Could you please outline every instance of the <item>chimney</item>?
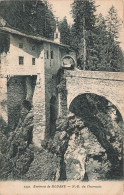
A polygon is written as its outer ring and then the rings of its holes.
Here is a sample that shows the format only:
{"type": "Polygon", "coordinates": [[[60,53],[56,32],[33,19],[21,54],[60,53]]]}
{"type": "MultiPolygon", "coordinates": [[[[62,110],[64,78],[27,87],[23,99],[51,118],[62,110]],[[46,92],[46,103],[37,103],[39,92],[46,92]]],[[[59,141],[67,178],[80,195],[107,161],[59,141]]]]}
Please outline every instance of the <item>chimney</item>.
{"type": "Polygon", "coordinates": [[[56,43],[60,43],[60,33],[58,27],[58,17],[56,20],[56,29],[54,33],[54,40],[56,43]]]}

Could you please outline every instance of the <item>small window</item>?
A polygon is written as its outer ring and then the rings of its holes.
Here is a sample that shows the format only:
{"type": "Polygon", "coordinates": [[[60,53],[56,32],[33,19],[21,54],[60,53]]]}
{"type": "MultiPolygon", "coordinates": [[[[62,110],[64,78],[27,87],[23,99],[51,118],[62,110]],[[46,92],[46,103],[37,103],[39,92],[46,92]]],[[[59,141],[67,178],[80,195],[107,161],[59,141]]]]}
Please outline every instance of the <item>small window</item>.
{"type": "Polygon", "coordinates": [[[47,59],[49,59],[49,51],[47,50],[46,56],[47,54],[47,59]]]}
{"type": "Polygon", "coordinates": [[[24,63],[24,57],[23,56],[19,56],[19,65],[23,65],[24,63]]]}
{"type": "Polygon", "coordinates": [[[32,58],[32,65],[35,65],[35,58],[32,58]]]}
{"type": "Polygon", "coordinates": [[[58,38],[58,33],[56,33],[56,38],[58,38]]]}
{"type": "Polygon", "coordinates": [[[33,45],[32,48],[33,52],[35,49],[35,45],[33,45]]]}
{"type": "Polygon", "coordinates": [[[19,43],[19,48],[23,48],[23,43],[19,43]]]}
{"type": "Polygon", "coordinates": [[[53,59],[53,51],[51,51],[51,59],[53,59]]]}

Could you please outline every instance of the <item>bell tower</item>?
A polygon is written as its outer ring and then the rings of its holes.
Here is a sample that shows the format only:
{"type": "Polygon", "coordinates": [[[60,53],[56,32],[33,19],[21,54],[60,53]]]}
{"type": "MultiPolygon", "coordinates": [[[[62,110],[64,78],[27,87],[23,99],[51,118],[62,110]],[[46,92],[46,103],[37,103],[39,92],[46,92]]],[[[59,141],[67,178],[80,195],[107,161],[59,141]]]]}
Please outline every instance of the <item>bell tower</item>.
{"type": "Polygon", "coordinates": [[[58,16],[56,19],[56,29],[54,33],[54,40],[56,43],[60,43],[60,32],[58,28],[58,16]]]}

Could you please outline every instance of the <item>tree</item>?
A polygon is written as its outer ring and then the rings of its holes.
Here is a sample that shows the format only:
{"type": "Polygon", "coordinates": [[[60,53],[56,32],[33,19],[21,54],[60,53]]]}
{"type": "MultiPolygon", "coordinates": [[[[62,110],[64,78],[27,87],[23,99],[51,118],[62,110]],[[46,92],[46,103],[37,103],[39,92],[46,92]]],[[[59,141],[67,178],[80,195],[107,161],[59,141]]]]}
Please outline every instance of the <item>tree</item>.
{"type": "Polygon", "coordinates": [[[94,4],[94,1],[90,0],[83,0],[85,1],[80,0],[76,1],[72,4],[72,12],[74,20],[74,23],[71,29],[71,41],[70,41],[72,48],[76,49],[77,57],[77,62],[80,69],[92,70],[109,71],[122,71],[123,69],[122,65],[124,61],[124,57],[118,41],[119,34],[119,30],[121,26],[120,20],[118,18],[117,13],[113,5],[110,9],[106,18],[103,17],[102,14],[96,17],[95,12],[96,8],[94,4]]]}
{"type": "Polygon", "coordinates": [[[110,9],[106,18],[107,30],[107,40],[106,51],[107,61],[109,69],[109,71],[122,71],[122,66],[124,59],[124,57],[121,50],[120,46],[120,42],[118,41],[119,35],[119,31],[121,26],[121,22],[118,18],[117,12],[114,7],[113,5],[110,9]]]}
{"type": "Polygon", "coordinates": [[[55,21],[54,16],[52,12],[51,8],[47,1],[40,0],[36,0],[26,1],[20,0],[18,1],[1,1],[0,4],[0,16],[4,18],[8,23],[11,27],[15,28],[23,32],[33,34],[38,34],[47,38],[53,38],[53,34],[55,29],[55,21]]]}
{"type": "Polygon", "coordinates": [[[114,6],[113,6],[109,9],[107,17],[106,16],[107,30],[109,34],[109,36],[110,36],[115,40],[117,40],[119,36],[119,31],[121,26],[121,22],[119,18],[118,17],[116,9],[115,10],[114,6]]]}
{"type": "Polygon", "coordinates": [[[87,69],[88,57],[89,59],[90,51],[91,47],[92,49],[92,45],[93,39],[92,34],[94,30],[94,27],[96,18],[94,12],[96,11],[95,2],[92,0],[83,0],[85,1],[79,0],[74,0],[74,2],[72,5],[72,15],[74,20],[74,24],[72,28],[71,37],[71,44],[74,49],[76,49],[77,53],[78,63],[80,63],[80,68],[83,69],[87,69]],[[75,36],[76,38],[77,43],[75,43],[75,36]]]}
{"type": "MultiPolygon", "coordinates": [[[[93,65],[89,67],[91,70],[110,71],[122,71],[123,69],[122,65],[123,63],[123,56],[120,46],[119,48],[119,43],[117,40],[117,33],[118,35],[117,26],[117,22],[113,23],[111,27],[107,20],[105,20],[101,13],[99,15],[96,20],[95,29],[94,40],[94,50],[93,55],[87,60],[89,60],[89,64],[93,65]],[[115,26],[115,30],[114,31],[114,26],[115,26]],[[113,31],[114,32],[116,33],[114,35],[113,31]],[[111,28],[111,32],[110,30],[111,28]]],[[[113,17],[111,14],[111,18],[113,18],[113,17]]],[[[118,20],[116,17],[116,21],[118,21],[118,20]]],[[[114,14],[115,16],[115,11],[114,14]]],[[[108,18],[110,18],[109,16],[108,18]]]]}
{"type": "Polygon", "coordinates": [[[103,18],[102,14],[99,14],[97,18],[96,19],[95,28],[93,36],[93,49],[90,51],[93,51],[89,53],[93,54],[89,56],[88,63],[90,65],[89,68],[91,70],[104,70],[104,71],[106,70],[108,65],[107,66],[106,55],[106,46],[108,42],[106,27],[106,23],[104,17],[103,18]]]}
{"type": "Polygon", "coordinates": [[[64,44],[70,45],[70,26],[68,24],[66,17],[64,17],[64,18],[59,24],[59,28],[61,35],[60,41],[64,44]]]}

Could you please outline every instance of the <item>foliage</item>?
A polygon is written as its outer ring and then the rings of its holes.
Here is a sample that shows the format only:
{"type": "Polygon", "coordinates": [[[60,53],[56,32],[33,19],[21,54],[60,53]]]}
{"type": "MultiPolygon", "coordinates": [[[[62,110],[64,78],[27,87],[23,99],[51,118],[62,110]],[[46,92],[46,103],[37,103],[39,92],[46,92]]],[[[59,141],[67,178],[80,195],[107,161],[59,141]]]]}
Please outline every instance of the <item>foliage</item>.
{"type": "Polygon", "coordinates": [[[77,0],[79,1],[74,0],[73,4],[72,5],[72,15],[74,20],[74,24],[76,29],[75,29],[78,33],[82,34],[83,28],[84,25],[86,31],[87,30],[91,30],[95,24],[95,17],[94,13],[96,10],[95,4],[94,6],[95,1],[87,0],[81,1],[83,0],[77,0]],[[84,22],[84,18],[85,20],[85,25],[84,22]]]}
{"type": "Polygon", "coordinates": [[[115,9],[113,5],[112,6],[109,10],[108,13],[107,17],[106,15],[107,30],[109,34],[109,37],[110,35],[113,39],[117,40],[119,37],[119,31],[121,27],[121,20],[119,20],[116,9],[115,9]]]}
{"type": "Polygon", "coordinates": [[[28,1],[18,0],[20,1],[1,1],[0,4],[0,16],[2,16],[7,22],[12,27],[24,32],[32,34],[38,34],[47,38],[53,38],[53,33],[55,29],[55,21],[54,16],[52,12],[51,8],[47,1],[40,1],[36,0],[28,1]]]}
{"type": "Polygon", "coordinates": [[[66,18],[65,16],[63,20],[59,22],[59,28],[61,36],[60,42],[64,43],[65,44],[70,45],[70,26],[69,26],[66,18]]]}
{"type": "Polygon", "coordinates": [[[32,121],[33,117],[32,109],[26,116],[22,116],[22,117],[19,122],[18,125],[14,131],[7,131],[4,124],[2,127],[1,125],[0,134],[0,177],[2,180],[11,179],[22,179],[28,170],[30,165],[34,158],[34,152],[33,154],[34,146],[32,145],[32,141],[33,119],[32,121]]]}
{"type": "Polygon", "coordinates": [[[118,20],[117,12],[113,6],[110,9],[106,18],[104,20],[104,18],[101,13],[97,17],[95,14],[96,7],[95,6],[94,1],[90,0],[79,0],[74,2],[72,5],[72,11],[74,22],[71,29],[70,43],[72,48],[76,51],[77,55],[77,59],[78,67],[81,69],[91,70],[110,71],[123,71],[124,69],[123,65],[124,63],[124,56],[120,47],[120,43],[118,42],[119,32],[121,25],[121,23],[119,19],[118,20]]]}
{"type": "Polygon", "coordinates": [[[91,70],[110,71],[123,71],[123,63],[124,59],[123,54],[120,47],[118,42],[113,39],[110,32],[108,32],[108,29],[107,24],[105,20],[102,15],[101,13],[96,19],[95,32],[93,35],[93,43],[94,47],[88,59],[88,64],[91,65],[87,67],[91,70]]]}
{"type": "Polygon", "coordinates": [[[124,70],[122,66],[123,66],[124,58],[122,51],[119,45],[120,45],[120,42],[118,42],[119,35],[119,31],[121,27],[122,23],[121,22],[118,18],[117,12],[113,5],[110,9],[106,18],[106,23],[107,37],[106,54],[108,66],[110,71],[122,71],[124,70]]]}
{"type": "MultiPolygon", "coordinates": [[[[121,123],[122,119],[116,108],[112,105],[105,99],[96,95],[90,94],[85,94],[73,102],[72,103],[70,109],[73,113],[70,113],[67,117],[63,118],[58,118],[56,122],[56,130],[55,135],[53,139],[46,140],[41,143],[41,149],[35,148],[32,142],[33,118],[33,110],[22,112],[18,125],[14,131],[9,132],[6,126],[1,121],[0,142],[0,177],[2,180],[11,179],[38,180],[36,179],[49,180],[61,180],[66,179],[65,157],[65,153],[68,149],[70,138],[75,134],[75,140],[77,144],[80,142],[82,150],[86,152],[86,157],[85,161],[86,167],[86,172],[88,175],[89,180],[93,178],[95,179],[120,179],[122,175],[121,176],[122,164],[122,141],[123,133],[121,123]],[[113,121],[112,114],[112,109],[116,109],[116,117],[113,121]]],[[[78,148],[78,144],[76,148],[78,148]]]]}
{"type": "Polygon", "coordinates": [[[83,0],[85,1],[79,0],[77,1],[75,0],[73,4],[72,5],[72,14],[74,21],[74,23],[72,27],[71,36],[71,45],[77,52],[77,59],[81,69],[86,68],[87,70],[87,67],[83,67],[86,66],[87,60],[89,57],[90,49],[94,48],[93,47],[92,43],[93,41],[92,32],[93,34],[95,22],[96,18],[94,13],[96,9],[95,5],[93,4],[96,2],[88,0],[83,0]],[[85,65],[84,64],[85,62],[85,65]]]}
{"type": "MultiPolygon", "coordinates": [[[[111,7],[105,19],[101,14],[98,16],[95,15],[96,8],[94,0],[74,0],[72,7],[72,14],[74,21],[74,23],[71,28],[68,24],[66,17],[61,21],[59,23],[59,27],[61,34],[61,42],[65,44],[69,45],[76,51],[77,57],[77,64],[80,69],[92,70],[109,71],[124,71],[124,56],[120,47],[120,44],[118,40],[119,36],[119,31],[121,27],[121,22],[118,18],[117,12],[114,6],[111,7]]],[[[14,28],[24,32],[36,35],[37,34],[44,37],[48,38],[53,39],[53,35],[55,30],[55,21],[50,4],[45,0],[38,0],[26,1],[21,0],[17,1],[0,1],[0,16],[4,18],[8,23],[8,24],[14,28]]]]}

